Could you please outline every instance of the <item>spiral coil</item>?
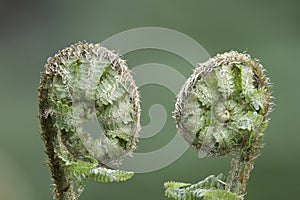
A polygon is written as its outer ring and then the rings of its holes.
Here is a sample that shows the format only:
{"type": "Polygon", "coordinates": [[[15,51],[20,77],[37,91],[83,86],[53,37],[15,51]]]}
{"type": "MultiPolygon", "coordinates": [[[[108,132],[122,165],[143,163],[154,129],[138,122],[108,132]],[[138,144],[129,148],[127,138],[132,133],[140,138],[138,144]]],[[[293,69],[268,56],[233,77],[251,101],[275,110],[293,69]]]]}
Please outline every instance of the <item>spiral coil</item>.
{"type": "Polygon", "coordinates": [[[251,137],[255,134],[263,132],[262,127],[266,127],[268,120],[267,115],[270,107],[269,102],[270,102],[269,81],[263,74],[263,68],[256,60],[252,60],[249,55],[231,51],[231,52],[220,54],[206,62],[199,65],[194,72],[186,82],[178,95],[174,113],[178,130],[181,135],[196,149],[201,153],[210,156],[221,156],[238,152],[252,141],[251,137]]]}
{"type": "Polygon", "coordinates": [[[124,157],[131,154],[136,148],[136,144],[140,127],[140,111],[139,96],[136,85],[126,64],[118,55],[100,45],[83,42],[79,42],[60,51],[53,57],[48,59],[45,70],[41,75],[41,80],[39,90],[39,115],[42,130],[41,134],[44,141],[49,159],[49,164],[55,184],[54,193],[57,199],[77,199],[83,189],[83,181],[90,177],[102,182],[123,181],[131,177],[134,173],[108,169],[107,166],[118,165],[124,157]],[[91,121],[96,121],[98,126],[98,133],[93,135],[84,128],[84,124],[91,121]]]}

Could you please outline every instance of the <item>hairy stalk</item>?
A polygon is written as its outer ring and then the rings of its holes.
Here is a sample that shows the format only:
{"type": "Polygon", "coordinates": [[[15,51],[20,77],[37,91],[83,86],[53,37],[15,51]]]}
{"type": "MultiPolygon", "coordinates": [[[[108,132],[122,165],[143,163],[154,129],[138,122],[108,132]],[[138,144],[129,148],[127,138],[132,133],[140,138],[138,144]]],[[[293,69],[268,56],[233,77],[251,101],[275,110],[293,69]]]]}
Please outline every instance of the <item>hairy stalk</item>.
{"type": "MultiPolygon", "coordinates": [[[[237,194],[243,195],[246,194],[246,187],[250,174],[251,170],[254,168],[254,164],[257,157],[261,148],[260,143],[261,145],[261,141],[256,141],[257,144],[253,144],[252,148],[246,152],[244,152],[236,158],[233,158],[231,162],[231,170],[229,173],[228,180],[227,184],[225,188],[227,191],[231,191],[237,194]]],[[[243,197],[240,198],[243,199],[243,197]]]]}
{"type": "Polygon", "coordinates": [[[219,54],[206,62],[199,65],[183,86],[177,98],[174,114],[178,131],[193,148],[198,151],[199,156],[221,156],[234,155],[231,164],[231,170],[227,179],[213,176],[213,181],[204,180],[204,184],[209,184],[209,187],[200,187],[184,186],[177,184],[166,187],[166,195],[178,199],[237,199],[242,200],[246,192],[246,186],[250,173],[253,168],[255,159],[259,155],[265,130],[268,124],[268,115],[270,111],[270,93],[269,80],[264,74],[264,70],[257,60],[251,58],[249,55],[232,51],[224,54],[219,54]],[[179,194],[174,196],[169,194],[179,194]]]}
{"type": "MultiPolygon", "coordinates": [[[[56,199],[60,200],[77,199],[80,195],[73,189],[75,188],[70,188],[71,184],[70,180],[68,178],[64,169],[63,164],[61,160],[55,151],[55,147],[57,146],[57,129],[55,126],[55,121],[54,117],[48,114],[44,114],[40,113],[39,115],[41,128],[41,135],[46,147],[45,151],[48,156],[49,160],[48,165],[50,168],[54,182],[54,187],[53,192],[56,199]]],[[[41,85],[39,89],[39,110],[45,110],[50,107],[47,100],[48,89],[45,85],[45,81],[46,79],[42,77],[41,80],[41,85]]]]}
{"type": "Polygon", "coordinates": [[[140,115],[139,94],[130,72],[125,62],[117,55],[98,44],[79,42],[58,52],[54,57],[49,58],[41,77],[39,92],[39,116],[41,127],[41,135],[45,145],[54,184],[54,199],[61,200],[77,200],[84,188],[84,184],[87,179],[91,178],[101,182],[113,182],[124,181],[133,176],[133,172],[129,172],[110,169],[119,164],[125,156],[129,155],[135,150],[140,124],[140,115]],[[86,129],[89,124],[93,124],[93,130],[86,129]]]}

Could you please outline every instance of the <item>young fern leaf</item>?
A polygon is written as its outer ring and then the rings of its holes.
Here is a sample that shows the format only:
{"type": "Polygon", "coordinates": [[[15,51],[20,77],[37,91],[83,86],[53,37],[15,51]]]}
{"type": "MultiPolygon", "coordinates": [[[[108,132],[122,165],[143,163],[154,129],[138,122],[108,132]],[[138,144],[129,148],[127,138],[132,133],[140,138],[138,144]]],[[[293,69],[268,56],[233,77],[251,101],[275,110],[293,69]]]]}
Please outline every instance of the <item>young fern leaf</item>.
{"type": "Polygon", "coordinates": [[[192,184],[173,182],[167,182],[164,184],[165,190],[165,194],[168,198],[172,198],[178,200],[202,200],[217,199],[216,197],[221,200],[236,200],[238,199],[238,195],[228,191],[225,191],[225,183],[222,179],[223,175],[221,174],[216,177],[212,175],[206,178],[205,180],[201,181],[196,184],[192,184]],[[223,197],[221,198],[218,197],[223,197]]]}
{"type": "Polygon", "coordinates": [[[226,181],[219,181],[218,177],[210,176],[206,179],[196,184],[182,187],[178,182],[179,187],[175,187],[174,184],[167,184],[166,191],[166,196],[177,199],[237,199],[242,200],[246,192],[246,186],[250,172],[253,168],[254,162],[260,151],[265,130],[268,124],[268,115],[271,109],[270,97],[270,87],[269,80],[264,74],[264,70],[261,64],[256,60],[245,54],[232,51],[224,54],[219,54],[206,62],[199,65],[183,86],[177,97],[174,114],[178,131],[195,150],[202,156],[221,156],[234,155],[231,165],[231,170],[226,181]]]}
{"type": "Polygon", "coordinates": [[[87,160],[91,160],[89,161],[84,161],[80,160],[74,161],[70,161],[64,158],[63,157],[62,155],[58,155],[60,159],[64,162],[64,165],[66,168],[69,176],[73,176],[75,179],[77,184],[79,185],[81,184],[88,179],[93,179],[100,182],[116,182],[125,181],[133,176],[134,174],[133,172],[129,172],[118,170],[114,170],[102,167],[98,167],[98,161],[92,157],[88,156],[84,159],[87,160]]]}
{"type": "Polygon", "coordinates": [[[101,182],[113,182],[124,181],[133,176],[133,172],[128,172],[110,169],[108,166],[118,165],[126,155],[130,155],[135,150],[140,126],[140,108],[138,91],[126,63],[117,55],[98,44],[94,44],[79,42],[58,52],[54,57],[49,58],[41,77],[39,92],[39,117],[41,125],[41,135],[45,145],[54,184],[54,198],[58,200],[77,200],[84,188],[84,184],[87,179],[91,178],[101,182]],[[92,122],[98,126],[92,131],[86,130],[85,125],[92,122]]]}

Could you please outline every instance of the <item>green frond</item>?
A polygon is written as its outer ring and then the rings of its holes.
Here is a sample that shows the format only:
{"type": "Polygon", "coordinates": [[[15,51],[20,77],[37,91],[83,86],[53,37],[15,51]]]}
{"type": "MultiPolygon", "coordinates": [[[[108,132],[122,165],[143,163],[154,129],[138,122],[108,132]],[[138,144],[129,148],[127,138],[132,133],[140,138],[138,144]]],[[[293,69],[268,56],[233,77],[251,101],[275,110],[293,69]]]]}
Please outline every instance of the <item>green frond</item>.
{"type": "Polygon", "coordinates": [[[164,183],[164,188],[170,188],[174,189],[182,187],[186,187],[192,185],[189,183],[184,183],[172,181],[169,181],[164,183]]]}
{"type": "Polygon", "coordinates": [[[101,78],[100,82],[96,91],[96,96],[99,101],[101,101],[102,104],[106,105],[111,104],[125,94],[125,91],[123,87],[120,87],[119,83],[121,78],[121,76],[111,68],[107,68],[101,78]]]}
{"type": "Polygon", "coordinates": [[[88,178],[94,178],[94,180],[101,182],[118,182],[125,181],[132,177],[135,174],[132,172],[130,172],[118,170],[109,169],[101,167],[99,167],[91,170],[91,173],[90,173],[88,178]]]}
{"type": "Polygon", "coordinates": [[[172,198],[176,200],[230,200],[234,200],[238,199],[238,195],[235,194],[230,192],[225,191],[225,186],[226,184],[222,181],[223,175],[221,174],[217,176],[212,175],[201,181],[195,184],[184,183],[176,182],[170,181],[172,182],[166,182],[164,185],[165,189],[165,194],[168,198],[172,198]]]}
{"type": "Polygon", "coordinates": [[[203,193],[204,197],[203,200],[236,200],[240,197],[236,194],[228,191],[222,190],[209,190],[211,191],[207,191],[203,193]]]}
{"type": "Polygon", "coordinates": [[[227,66],[222,66],[218,69],[216,69],[216,77],[218,81],[218,89],[221,93],[224,98],[229,98],[232,94],[234,91],[234,87],[235,87],[234,83],[234,79],[231,68],[227,66]]]}
{"type": "Polygon", "coordinates": [[[88,156],[84,159],[88,161],[79,160],[75,161],[70,161],[62,156],[63,155],[59,155],[59,156],[64,163],[64,165],[70,177],[74,178],[75,183],[79,186],[84,184],[85,181],[90,178],[100,182],[116,182],[125,181],[132,177],[135,174],[132,172],[128,172],[119,170],[115,170],[102,167],[98,167],[98,161],[92,157],[88,156]]]}
{"type": "Polygon", "coordinates": [[[254,82],[253,78],[254,74],[252,69],[250,67],[246,66],[240,66],[241,72],[242,87],[242,91],[245,95],[250,94],[252,94],[254,92],[254,88],[253,83],[254,82]]]}

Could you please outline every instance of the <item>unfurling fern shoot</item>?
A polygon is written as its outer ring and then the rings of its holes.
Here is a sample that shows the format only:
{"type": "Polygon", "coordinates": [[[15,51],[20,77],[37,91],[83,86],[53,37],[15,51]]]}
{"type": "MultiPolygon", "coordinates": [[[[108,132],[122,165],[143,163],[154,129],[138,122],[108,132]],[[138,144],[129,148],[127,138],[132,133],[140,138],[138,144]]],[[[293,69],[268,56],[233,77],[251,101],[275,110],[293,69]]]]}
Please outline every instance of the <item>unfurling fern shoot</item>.
{"type": "Polygon", "coordinates": [[[253,59],[247,54],[232,51],[224,54],[219,54],[206,62],[199,65],[183,86],[177,97],[174,114],[178,131],[193,148],[202,156],[219,156],[234,155],[231,165],[231,170],[227,179],[223,179],[222,175],[216,176],[211,176],[204,180],[194,185],[169,182],[165,184],[166,196],[177,199],[243,199],[246,192],[246,186],[250,172],[253,168],[255,160],[262,146],[262,141],[268,122],[268,115],[270,111],[270,87],[269,80],[264,74],[264,70],[261,64],[255,59],[253,59]]]}
{"type": "Polygon", "coordinates": [[[114,170],[107,166],[118,165],[124,157],[131,154],[135,149],[140,126],[140,114],[139,95],[131,74],[125,62],[116,54],[98,44],[79,42],[58,52],[54,57],[49,58],[41,77],[39,91],[39,117],[41,125],[41,133],[49,160],[48,164],[51,170],[54,183],[54,198],[58,200],[77,200],[84,188],[84,183],[89,177],[101,182],[124,181],[132,177],[133,172],[114,170]],[[95,121],[99,128],[95,130],[96,135],[86,130],[85,125],[95,121]]]}

